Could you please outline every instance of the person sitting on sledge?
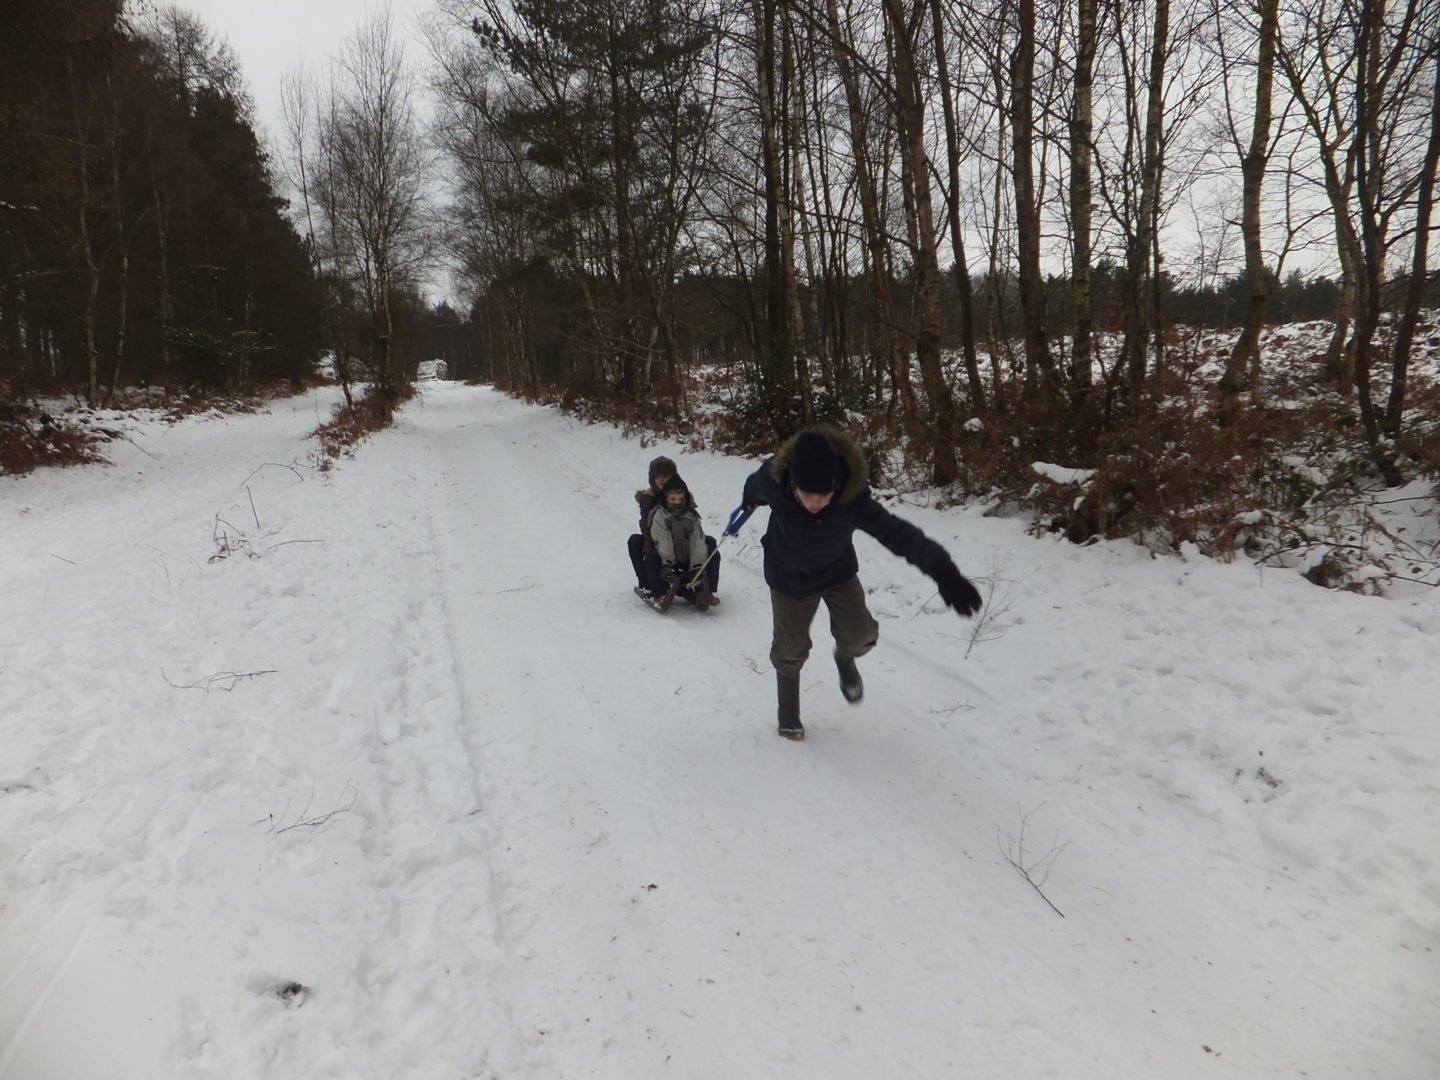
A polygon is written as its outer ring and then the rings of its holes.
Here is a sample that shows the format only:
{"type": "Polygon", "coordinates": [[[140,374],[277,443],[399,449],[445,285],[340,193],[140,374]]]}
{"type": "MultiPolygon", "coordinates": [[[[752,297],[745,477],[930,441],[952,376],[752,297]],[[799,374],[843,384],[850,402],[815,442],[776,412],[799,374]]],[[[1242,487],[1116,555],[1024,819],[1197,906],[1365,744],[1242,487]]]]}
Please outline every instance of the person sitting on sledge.
{"type": "Polygon", "coordinates": [[[677,474],[675,461],[664,455],[655,457],[649,464],[647,487],[636,491],[634,496],[639,509],[639,531],[628,538],[627,547],[637,583],[637,592],[648,599],[649,587],[645,566],[645,556],[653,547],[649,532],[649,521],[651,513],[661,502],[661,492],[667,482],[677,474]]]}
{"type": "Polygon", "coordinates": [[[650,512],[648,533],[653,546],[645,555],[648,588],[657,607],[664,611],[676,595],[691,601],[701,612],[720,602],[717,595],[720,560],[714,538],[705,536],[702,523],[687,486],[677,474],[671,477],[662,489],[663,503],[650,512]],[[692,587],[691,580],[700,578],[692,587]]]}

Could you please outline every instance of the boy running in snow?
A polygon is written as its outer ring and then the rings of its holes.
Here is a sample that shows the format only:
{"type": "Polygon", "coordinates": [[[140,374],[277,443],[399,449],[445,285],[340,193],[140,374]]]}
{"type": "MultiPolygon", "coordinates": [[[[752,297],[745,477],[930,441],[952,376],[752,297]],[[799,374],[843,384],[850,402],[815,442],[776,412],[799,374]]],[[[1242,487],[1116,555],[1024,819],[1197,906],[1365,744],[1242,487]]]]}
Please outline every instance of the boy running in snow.
{"type": "Polygon", "coordinates": [[[650,512],[648,532],[653,547],[644,556],[648,587],[660,610],[665,610],[675,594],[688,599],[703,612],[720,601],[714,594],[718,587],[719,557],[715,552],[716,540],[704,535],[703,526],[687,487],[679,476],[672,476],[662,489],[662,503],[650,512]],[[704,571],[699,582],[692,589],[689,583],[703,565],[704,571]]]}
{"type": "Polygon", "coordinates": [[[746,480],[742,500],[744,510],[767,504],[771,512],[763,543],[765,579],[771,590],[773,625],[771,661],[777,672],[778,734],[797,741],[805,738],[800,716],[800,671],[812,648],[809,628],[822,600],[828,609],[840,686],[845,699],[853,704],[863,698],[863,683],[855,661],[876,645],[879,627],[866,606],[852,535],[856,529],[867,532],[893,553],[906,559],[934,580],[944,601],[965,617],[979,611],[982,601],[977,588],[961,574],[943,547],[879,504],[868,489],[863,451],[849,435],[835,428],[817,427],[798,433],[746,480]]]}

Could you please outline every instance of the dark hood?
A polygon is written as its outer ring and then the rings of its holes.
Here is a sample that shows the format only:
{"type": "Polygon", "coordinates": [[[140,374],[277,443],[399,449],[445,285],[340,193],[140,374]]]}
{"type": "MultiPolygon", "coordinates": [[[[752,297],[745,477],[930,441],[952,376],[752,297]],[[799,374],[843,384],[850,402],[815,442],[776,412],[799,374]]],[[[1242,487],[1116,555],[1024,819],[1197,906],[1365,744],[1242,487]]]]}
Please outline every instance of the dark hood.
{"type": "Polygon", "coordinates": [[[695,504],[687,485],[677,473],[671,477],[660,491],[659,506],[663,512],[668,512],[668,495],[674,491],[681,491],[685,497],[685,511],[691,511],[695,510],[695,504]]]}

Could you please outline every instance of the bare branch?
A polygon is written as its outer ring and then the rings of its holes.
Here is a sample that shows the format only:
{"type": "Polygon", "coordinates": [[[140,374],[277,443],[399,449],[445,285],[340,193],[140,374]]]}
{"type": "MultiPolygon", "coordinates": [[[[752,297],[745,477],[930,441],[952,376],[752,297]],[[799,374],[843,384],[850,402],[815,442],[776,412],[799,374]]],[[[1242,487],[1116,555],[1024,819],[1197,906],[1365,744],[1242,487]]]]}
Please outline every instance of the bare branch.
{"type": "Polygon", "coordinates": [[[1019,838],[1011,837],[1006,844],[1000,841],[999,826],[996,830],[997,845],[1006,861],[1021,875],[1056,914],[1063,918],[1064,914],[1045,894],[1042,887],[1046,882],[1057,858],[1069,844],[1058,844],[1058,832],[1053,840],[1049,851],[1036,861],[1025,848],[1025,835],[1029,820],[1039,808],[1024,814],[1016,808],[1020,818],[1019,838]]]}

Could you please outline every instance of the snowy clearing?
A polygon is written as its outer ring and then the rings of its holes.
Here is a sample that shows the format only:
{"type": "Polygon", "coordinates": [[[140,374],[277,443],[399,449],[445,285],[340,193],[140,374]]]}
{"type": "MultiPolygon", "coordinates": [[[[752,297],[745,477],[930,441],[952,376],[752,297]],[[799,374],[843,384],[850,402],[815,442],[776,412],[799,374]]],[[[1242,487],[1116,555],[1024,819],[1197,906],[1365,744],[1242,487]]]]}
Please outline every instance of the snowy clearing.
{"type": "Polygon", "coordinates": [[[1440,1074],[1440,730],[1440,599],[1432,588],[1384,599],[1320,590],[1289,571],[1150,556],[1127,542],[1084,548],[1026,537],[1022,523],[895,502],[890,505],[947,547],[991,601],[977,623],[945,611],[929,581],[861,535],[861,576],[883,631],[857,708],[840,697],[822,617],[803,683],[806,744],[775,738],[768,598],[759,570],[765,510],[721,550],[720,610],[657,615],[637,602],[624,545],[650,456],[675,456],[715,536],[757,462],[649,445],[480,388],[434,381],[351,460],[320,473],[308,437],[334,402],[328,391],[273,404],[267,413],[164,422],[132,417],[111,464],[0,481],[0,1078],[694,1078],[1433,1078],[1440,1074]]]}

